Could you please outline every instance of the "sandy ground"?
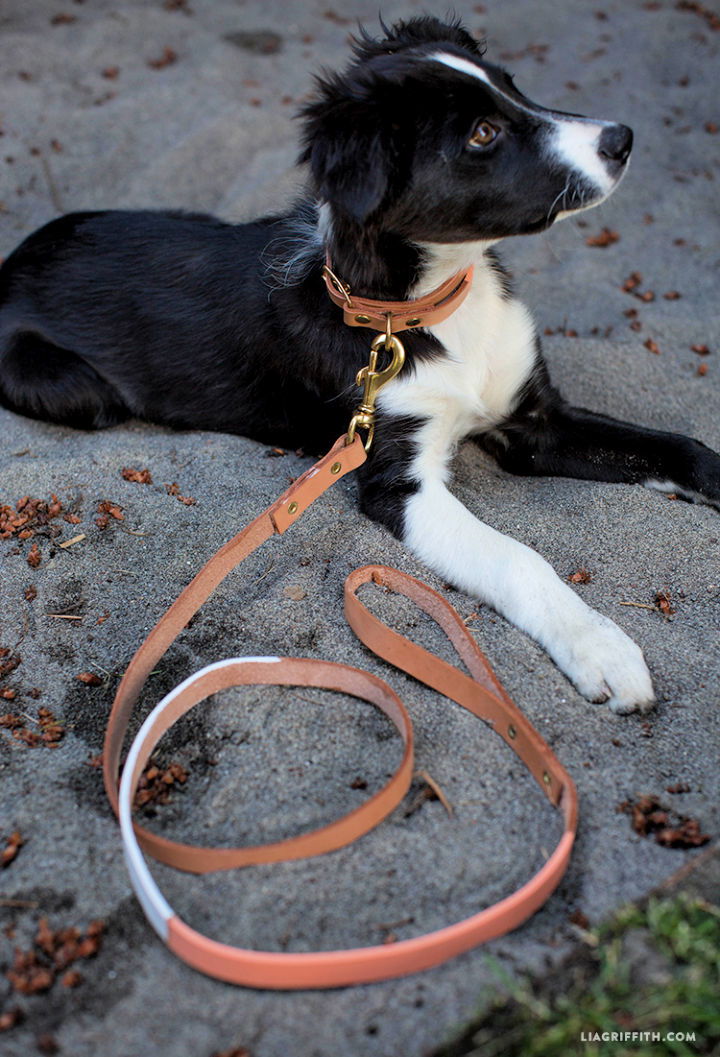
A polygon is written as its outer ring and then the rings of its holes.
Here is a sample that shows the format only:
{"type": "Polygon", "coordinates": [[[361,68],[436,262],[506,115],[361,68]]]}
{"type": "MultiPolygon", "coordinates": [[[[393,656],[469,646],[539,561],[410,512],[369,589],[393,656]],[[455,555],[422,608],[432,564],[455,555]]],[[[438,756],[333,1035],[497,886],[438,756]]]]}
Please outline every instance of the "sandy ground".
{"type": "MultiPolygon", "coordinates": [[[[466,445],[457,456],[455,491],[481,518],[537,548],[564,577],[586,567],[593,578],[576,589],[643,645],[660,701],[651,716],[619,718],[584,702],[534,643],[469,597],[449,592],[511,692],[575,776],[581,800],[580,838],[566,879],[545,908],[517,932],[426,974],[372,986],[290,994],[246,990],[204,979],[173,958],[151,932],[132,896],[94,759],[119,675],[142,638],[200,564],[309,463],[291,452],[282,458],[241,437],[164,431],[135,422],[92,436],[0,413],[0,504],[54,495],[80,522],[52,521],[61,534],[0,541],[0,646],[4,648],[3,706],[36,732],[39,707],[50,709],[66,731],[58,745],[31,747],[0,730],[0,837],[19,829],[26,843],[0,877],[1,958],[7,968],[17,947],[28,949],[42,916],[56,929],[102,919],[107,927],[98,957],[77,963],[83,981],[26,997],[0,978],[3,1010],[22,1009],[24,1022],[0,1035],[3,1056],[27,1057],[46,1033],[71,1057],[206,1057],[243,1047],[254,1057],[419,1057],[436,1047],[498,988],[499,972],[552,968],[574,938],[570,915],[581,910],[592,922],[661,881],[692,856],[636,836],[616,805],[636,793],[655,794],[717,835],[720,622],[719,513],[641,489],[561,480],[511,479],[466,445]],[[98,526],[98,503],[119,504],[125,519],[98,526]],[[150,486],[123,480],[122,467],[150,468],[150,486]],[[658,591],[668,591],[675,613],[668,619],[651,606],[658,591]],[[34,542],[42,554],[37,569],[26,561],[34,542]],[[96,687],[76,679],[86,671],[101,677],[96,687]]],[[[541,327],[554,377],[574,401],[649,424],[687,432],[720,449],[720,321],[718,315],[718,34],[699,6],[626,0],[511,0],[456,7],[530,96],[550,106],[624,121],[636,129],[636,149],[628,177],[609,203],[542,236],[508,246],[505,256],[541,327]],[[620,237],[603,248],[586,244],[605,227],[620,237]],[[621,288],[634,271],[643,277],[634,295],[621,288]]],[[[355,17],[376,26],[376,0],[334,13],[325,2],[52,0],[2,0],[0,15],[0,255],[41,223],[70,209],[159,206],[200,208],[234,220],[281,207],[301,184],[291,113],[320,66],[342,64],[355,17]]],[[[479,723],[368,657],[342,622],[341,587],[348,569],[377,559],[428,576],[394,539],[356,513],[352,481],[345,481],[308,514],[293,533],[259,553],[228,581],[162,662],[145,706],[196,667],[225,656],[279,651],[345,660],[381,673],[411,701],[418,737],[418,763],[440,783],[456,809],[451,819],[438,801],[393,817],[357,847],[317,860],[195,880],[158,868],[167,897],[192,924],[239,944],[293,950],[363,944],[415,934],[458,919],[512,890],[536,869],[557,835],[557,822],[518,765],[479,723]]],[[[399,751],[382,720],[356,703],[322,695],[266,693],[224,694],[174,733],[162,757],[185,765],[189,779],[150,823],[168,832],[221,841],[271,840],[346,810],[381,782],[399,751]]],[[[388,19],[419,13],[426,5],[392,0],[382,8],[388,19]]],[[[402,606],[392,614],[402,629],[417,617],[402,606]]]]}

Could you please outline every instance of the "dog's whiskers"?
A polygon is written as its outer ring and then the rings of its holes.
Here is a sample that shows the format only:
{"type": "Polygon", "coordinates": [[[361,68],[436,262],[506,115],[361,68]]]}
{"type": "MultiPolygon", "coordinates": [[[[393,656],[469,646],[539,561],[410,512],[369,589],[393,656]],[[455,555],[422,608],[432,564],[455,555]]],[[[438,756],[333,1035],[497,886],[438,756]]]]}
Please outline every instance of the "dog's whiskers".
{"type": "Polygon", "coordinates": [[[556,205],[560,201],[560,208],[559,212],[562,212],[566,207],[565,197],[571,188],[571,184],[569,180],[563,189],[556,197],[549,208],[546,219],[549,223],[556,205]]]}

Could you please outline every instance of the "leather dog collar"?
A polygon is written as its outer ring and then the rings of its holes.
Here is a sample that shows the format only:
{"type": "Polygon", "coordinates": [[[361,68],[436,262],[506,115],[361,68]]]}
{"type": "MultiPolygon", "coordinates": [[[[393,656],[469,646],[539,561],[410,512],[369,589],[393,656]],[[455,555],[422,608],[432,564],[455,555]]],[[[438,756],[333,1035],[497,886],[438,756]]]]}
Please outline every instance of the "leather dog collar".
{"type": "Polygon", "coordinates": [[[204,668],[167,695],[149,715],[131,747],[118,791],[118,772],[122,747],[133,708],[149,674],[195,613],[230,572],[272,535],[285,533],[303,511],[340,478],[363,463],[367,455],[358,436],[349,445],[343,435],[320,461],[303,474],[289,490],[213,556],[174,602],[133,657],[118,689],[106,731],[104,762],[105,790],[119,818],[131,883],[151,924],[170,949],[189,965],[213,977],[247,986],[288,989],[332,987],[380,980],[428,968],[520,925],[548,899],[567,869],[577,825],[577,799],[573,782],[545,741],[507,695],[457,612],[436,591],[403,573],[381,566],[367,566],[352,573],[345,584],[346,619],[369,649],[483,719],[524,763],[548,800],[564,814],[564,831],[555,849],[537,873],[512,895],[464,920],[424,935],[381,946],[308,953],[244,950],[203,936],[179,918],[161,893],[141,854],[141,848],[162,862],[193,873],[293,859],[339,848],[366,832],[393,811],[407,791],[413,772],[413,742],[411,721],[401,701],[382,680],[349,666],[301,658],[247,657],[221,661],[204,668]],[[157,742],[175,721],[209,695],[225,687],[251,684],[328,687],[367,700],[383,711],[395,725],[404,743],[403,760],[387,784],[351,813],[324,827],[278,843],[241,848],[206,848],[177,843],[132,824],[132,804],[140,775],[157,742]],[[470,675],[413,643],[384,624],[367,609],[356,593],[369,581],[406,596],[440,624],[470,675]]]}
{"type": "Polygon", "coordinates": [[[462,269],[428,294],[419,299],[398,302],[374,300],[351,294],[350,288],[332,271],[328,257],[323,269],[323,276],[329,296],[334,303],[343,309],[344,322],[351,326],[365,327],[392,334],[407,330],[432,326],[444,321],[460,306],[469,292],[473,275],[473,266],[462,269]]]}

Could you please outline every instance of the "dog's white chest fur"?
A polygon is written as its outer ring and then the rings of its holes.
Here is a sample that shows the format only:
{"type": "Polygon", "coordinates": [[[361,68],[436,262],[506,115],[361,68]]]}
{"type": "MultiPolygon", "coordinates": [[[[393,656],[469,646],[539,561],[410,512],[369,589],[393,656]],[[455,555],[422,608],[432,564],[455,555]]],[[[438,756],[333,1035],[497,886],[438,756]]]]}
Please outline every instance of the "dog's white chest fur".
{"type": "Polygon", "coordinates": [[[473,283],[464,303],[445,321],[429,329],[445,348],[445,355],[418,363],[413,370],[401,375],[381,392],[380,406],[390,413],[427,419],[426,427],[421,432],[421,449],[429,445],[446,458],[463,436],[491,428],[508,415],[531,372],[536,358],[534,324],[522,303],[504,297],[500,278],[483,255],[486,243],[478,247],[434,246],[427,248],[431,263],[413,297],[423,296],[468,262],[468,249],[475,267],[473,283]],[[466,260],[458,261],[459,249],[466,260]]]}

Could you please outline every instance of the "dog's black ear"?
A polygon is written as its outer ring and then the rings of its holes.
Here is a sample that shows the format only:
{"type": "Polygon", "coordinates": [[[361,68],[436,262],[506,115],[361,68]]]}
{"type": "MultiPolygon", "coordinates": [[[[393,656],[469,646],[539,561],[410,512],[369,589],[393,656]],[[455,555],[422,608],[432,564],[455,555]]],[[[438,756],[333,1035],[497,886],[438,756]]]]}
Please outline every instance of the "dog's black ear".
{"type": "Polygon", "coordinates": [[[382,120],[375,105],[367,98],[353,98],[344,91],[339,92],[339,79],[320,82],[322,97],[304,108],[301,115],[305,121],[301,162],[308,162],[317,194],[359,224],[364,224],[381,204],[388,190],[390,174],[390,164],[382,120]]]}
{"type": "Polygon", "coordinates": [[[388,186],[388,171],[387,158],[380,133],[363,136],[351,128],[339,130],[337,135],[331,139],[323,138],[316,139],[305,153],[304,158],[309,161],[314,182],[320,199],[329,202],[359,224],[364,224],[383,202],[388,186]]]}

